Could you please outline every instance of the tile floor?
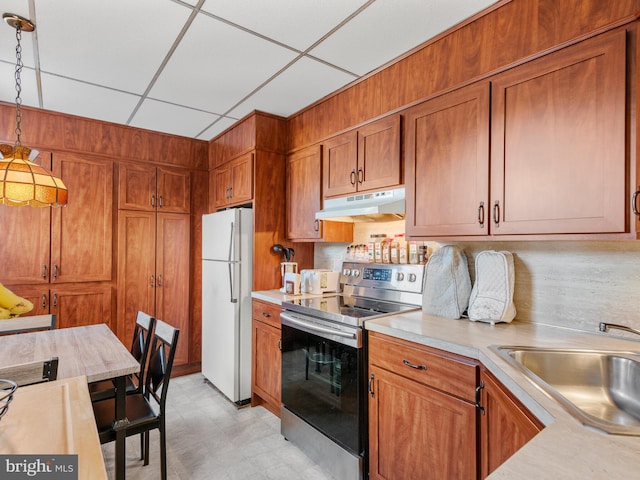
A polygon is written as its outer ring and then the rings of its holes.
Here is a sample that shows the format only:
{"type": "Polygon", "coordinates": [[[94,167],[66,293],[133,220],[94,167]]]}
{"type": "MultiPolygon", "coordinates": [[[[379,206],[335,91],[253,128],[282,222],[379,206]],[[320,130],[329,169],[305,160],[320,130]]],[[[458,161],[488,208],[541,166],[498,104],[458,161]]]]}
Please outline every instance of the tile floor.
{"type": "MultiPolygon", "coordinates": [[[[251,479],[280,480],[333,480],[330,476],[280,435],[280,423],[278,418],[262,407],[247,407],[238,409],[207,382],[201,373],[173,378],[170,384],[167,401],[167,464],[169,480],[234,480],[251,479]]],[[[150,461],[148,466],[143,467],[140,457],[139,435],[127,439],[127,480],[148,480],[160,478],[159,443],[158,430],[151,431],[150,461]]],[[[113,479],[114,453],[114,443],[103,445],[103,452],[109,475],[113,479]]]]}

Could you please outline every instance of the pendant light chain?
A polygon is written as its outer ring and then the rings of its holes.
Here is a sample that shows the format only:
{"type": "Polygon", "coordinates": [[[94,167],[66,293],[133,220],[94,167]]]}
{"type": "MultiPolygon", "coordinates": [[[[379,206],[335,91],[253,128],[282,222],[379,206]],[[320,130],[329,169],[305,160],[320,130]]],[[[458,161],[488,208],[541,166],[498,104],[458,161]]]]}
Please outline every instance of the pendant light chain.
{"type": "Polygon", "coordinates": [[[22,30],[20,21],[16,23],[16,39],[17,43],[16,48],[16,57],[15,78],[16,100],[15,98],[16,108],[16,127],[15,131],[16,135],[16,146],[21,146],[21,121],[22,117],[21,108],[22,101],[21,96],[21,74],[23,66],[22,58],[21,35],[22,30]]]}

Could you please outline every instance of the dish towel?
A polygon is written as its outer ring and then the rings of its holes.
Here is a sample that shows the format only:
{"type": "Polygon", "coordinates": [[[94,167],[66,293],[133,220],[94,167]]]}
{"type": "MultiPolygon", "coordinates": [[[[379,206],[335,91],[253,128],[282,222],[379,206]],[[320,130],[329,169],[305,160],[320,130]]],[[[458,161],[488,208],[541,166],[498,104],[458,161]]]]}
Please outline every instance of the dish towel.
{"type": "Polygon", "coordinates": [[[467,307],[471,290],[471,282],[466,257],[461,248],[457,246],[447,245],[437,250],[432,254],[427,263],[424,281],[422,310],[426,313],[449,318],[459,319],[467,307]]]}
{"type": "Polygon", "coordinates": [[[489,250],[478,253],[475,260],[476,278],[471,294],[468,312],[469,320],[487,322],[493,324],[497,322],[511,322],[517,313],[513,302],[514,286],[514,267],[513,256],[510,252],[489,250]]]}

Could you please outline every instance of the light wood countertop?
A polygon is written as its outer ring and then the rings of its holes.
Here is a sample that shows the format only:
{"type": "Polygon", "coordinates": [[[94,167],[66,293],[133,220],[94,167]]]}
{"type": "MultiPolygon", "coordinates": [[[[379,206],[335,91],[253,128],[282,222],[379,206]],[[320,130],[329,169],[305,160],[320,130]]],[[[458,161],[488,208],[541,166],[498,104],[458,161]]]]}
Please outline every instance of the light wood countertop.
{"type": "Polygon", "coordinates": [[[78,478],[98,480],[108,478],[98,436],[86,378],[82,376],[17,388],[6,415],[0,420],[0,454],[26,454],[45,455],[78,454],[78,478]]]}

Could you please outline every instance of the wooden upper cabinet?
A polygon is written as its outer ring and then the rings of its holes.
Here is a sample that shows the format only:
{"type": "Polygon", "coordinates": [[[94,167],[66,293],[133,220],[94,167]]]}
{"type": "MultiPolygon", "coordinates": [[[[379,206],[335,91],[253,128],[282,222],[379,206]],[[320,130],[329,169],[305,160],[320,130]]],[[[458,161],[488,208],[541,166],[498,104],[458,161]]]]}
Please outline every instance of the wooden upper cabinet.
{"type": "Polygon", "coordinates": [[[190,213],[190,171],[176,170],[150,165],[121,163],[119,169],[119,198],[118,205],[119,209],[153,211],[159,209],[166,212],[181,213],[190,213]]]}
{"type": "Polygon", "coordinates": [[[400,147],[400,125],[401,119],[400,115],[394,115],[368,124],[358,129],[357,136],[358,150],[357,154],[358,160],[358,166],[356,179],[358,191],[372,190],[396,186],[402,184],[402,167],[400,147]]]}
{"type": "Polygon", "coordinates": [[[490,372],[483,368],[481,372],[481,405],[485,412],[481,416],[481,478],[485,478],[543,429],[543,424],[537,419],[518,401],[512,396],[490,372]]]}
{"type": "Polygon", "coordinates": [[[157,206],[160,211],[167,213],[190,213],[190,172],[181,170],[180,171],[159,167],[157,170],[157,206]]]}
{"type": "Polygon", "coordinates": [[[524,234],[625,233],[626,152],[625,147],[626,31],[616,30],[514,68],[492,79],[491,206],[492,235],[524,234]]]}
{"type": "Polygon", "coordinates": [[[315,145],[296,152],[288,156],[286,162],[286,173],[287,239],[307,239],[316,240],[321,238],[322,234],[319,221],[315,219],[315,213],[321,209],[321,146],[315,145]]]}
{"type": "Polygon", "coordinates": [[[253,198],[253,176],[255,152],[249,152],[234,159],[218,167],[212,171],[212,179],[214,187],[214,208],[220,208],[228,206],[251,202],[253,198]]]}
{"type": "Polygon", "coordinates": [[[363,191],[375,190],[400,185],[402,181],[402,168],[400,150],[400,115],[393,115],[371,123],[361,127],[356,131],[347,132],[332,138],[324,142],[323,175],[323,197],[328,198],[363,191]]]}
{"type": "Polygon", "coordinates": [[[66,207],[53,209],[51,213],[51,255],[50,282],[110,281],[112,277],[113,165],[110,160],[96,159],[87,156],[67,153],[55,153],[53,160],[53,171],[63,179],[69,191],[69,199],[66,207]]]}
{"type": "Polygon", "coordinates": [[[286,215],[287,239],[299,241],[353,242],[353,224],[342,222],[315,220],[315,213],[320,210],[322,205],[321,190],[321,179],[322,149],[320,145],[313,145],[288,156],[286,166],[286,215]]]}
{"type": "Polygon", "coordinates": [[[489,151],[489,83],[482,82],[429,100],[410,109],[405,114],[405,130],[406,202],[406,233],[410,236],[488,235],[489,151]]]}
{"type": "Polygon", "coordinates": [[[339,135],[328,140],[323,144],[324,154],[324,160],[322,164],[323,192],[325,198],[343,195],[356,192],[357,190],[357,174],[358,170],[357,159],[357,132],[354,131],[339,135]]]}

